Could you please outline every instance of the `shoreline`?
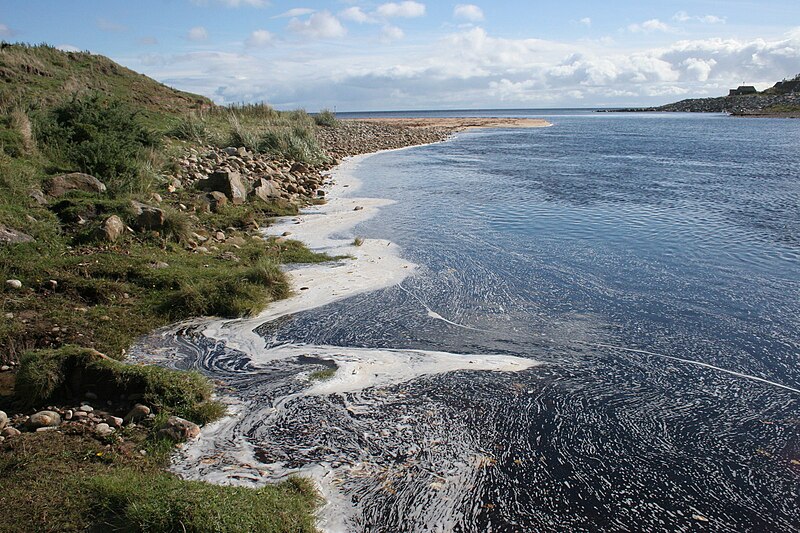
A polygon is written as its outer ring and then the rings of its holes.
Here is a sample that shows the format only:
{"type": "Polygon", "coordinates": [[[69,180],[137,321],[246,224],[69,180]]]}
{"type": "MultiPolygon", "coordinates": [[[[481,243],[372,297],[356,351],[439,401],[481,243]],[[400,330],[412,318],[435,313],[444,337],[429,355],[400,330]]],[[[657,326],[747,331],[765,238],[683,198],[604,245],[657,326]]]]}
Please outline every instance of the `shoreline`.
{"type": "Polygon", "coordinates": [[[380,239],[366,239],[357,247],[350,238],[335,238],[379,213],[380,207],[394,203],[390,200],[344,195],[357,191],[360,183],[352,173],[364,161],[381,153],[425,146],[416,146],[380,151],[348,158],[329,172],[327,177],[331,180],[329,203],[283,219],[264,230],[265,236],[275,236],[291,230],[289,238],[301,240],[314,251],[352,255],[356,258],[294,268],[287,271],[294,291],[289,298],[271,304],[256,317],[230,320],[215,320],[202,325],[202,336],[248,355],[255,369],[270,362],[306,356],[334,361],[336,368],[334,377],[312,383],[298,392],[274,399],[272,407],[258,405],[232,392],[218,395],[229,407],[229,415],[206,426],[197,440],[188,443],[174,456],[171,470],[185,478],[224,484],[255,486],[281,481],[292,475],[308,476],[313,480],[325,502],[318,512],[318,527],[325,532],[346,532],[353,507],[339,489],[340,479],[356,474],[364,465],[328,465],[313,463],[297,468],[287,468],[280,464],[263,464],[258,460],[255,445],[241,435],[256,422],[246,420],[260,406],[264,416],[257,417],[259,426],[279,415],[283,405],[302,397],[340,395],[403,383],[420,377],[462,370],[517,372],[537,366],[537,361],[511,356],[484,354],[467,354],[401,349],[376,349],[333,346],[284,345],[266,349],[266,340],[253,331],[262,324],[361,294],[397,285],[416,271],[417,265],[401,259],[399,245],[380,239]]]}

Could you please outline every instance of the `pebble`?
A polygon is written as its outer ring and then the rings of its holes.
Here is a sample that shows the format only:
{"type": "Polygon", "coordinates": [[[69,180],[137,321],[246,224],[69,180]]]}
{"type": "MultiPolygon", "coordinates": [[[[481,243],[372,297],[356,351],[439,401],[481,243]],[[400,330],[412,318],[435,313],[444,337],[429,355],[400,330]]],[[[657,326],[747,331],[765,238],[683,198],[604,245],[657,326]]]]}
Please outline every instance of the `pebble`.
{"type": "Polygon", "coordinates": [[[94,411],[94,408],[91,406],[87,404],[83,404],[85,405],[81,405],[81,406],[78,410],[86,413],[90,413],[94,411]]]}
{"type": "Polygon", "coordinates": [[[151,414],[150,408],[144,405],[140,404],[136,404],[129,412],[124,419],[124,423],[127,424],[140,421],[146,417],[151,414]]]}
{"type": "Polygon", "coordinates": [[[9,279],[5,281],[8,288],[17,290],[22,288],[22,283],[20,280],[14,279],[9,279]]]}
{"type": "Polygon", "coordinates": [[[69,409],[65,411],[64,415],[64,419],[67,420],[72,420],[74,415],[74,412],[70,409],[69,409]]]}
{"type": "Polygon", "coordinates": [[[106,417],[105,422],[111,427],[117,429],[121,428],[123,424],[123,419],[118,417],[110,415],[106,417]]]}
{"type": "Polygon", "coordinates": [[[6,372],[11,370],[11,367],[7,365],[4,365],[0,366],[0,371],[2,372],[6,372]]]}
{"type": "Polygon", "coordinates": [[[9,419],[7,415],[4,411],[0,411],[0,430],[4,429],[8,423],[9,419]]]}

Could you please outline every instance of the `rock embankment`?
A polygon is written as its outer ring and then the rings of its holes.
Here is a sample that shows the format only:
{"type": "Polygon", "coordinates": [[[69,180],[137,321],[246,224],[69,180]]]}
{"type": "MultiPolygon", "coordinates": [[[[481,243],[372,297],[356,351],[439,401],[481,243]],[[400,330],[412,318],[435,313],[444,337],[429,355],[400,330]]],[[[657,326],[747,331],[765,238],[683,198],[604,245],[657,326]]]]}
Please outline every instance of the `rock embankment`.
{"type": "Polygon", "coordinates": [[[792,93],[788,94],[763,94],[694,99],[688,99],[658,107],[615,109],[614,112],[676,112],[709,113],[728,113],[745,116],[750,115],[781,114],[781,109],[800,108],[800,93],[792,93]]]}
{"type": "Polygon", "coordinates": [[[444,127],[411,127],[399,125],[352,120],[341,121],[334,127],[322,127],[317,129],[317,138],[324,150],[334,159],[338,161],[344,157],[374,152],[382,150],[401,148],[444,141],[453,133],[453,129],[444,127]]]}

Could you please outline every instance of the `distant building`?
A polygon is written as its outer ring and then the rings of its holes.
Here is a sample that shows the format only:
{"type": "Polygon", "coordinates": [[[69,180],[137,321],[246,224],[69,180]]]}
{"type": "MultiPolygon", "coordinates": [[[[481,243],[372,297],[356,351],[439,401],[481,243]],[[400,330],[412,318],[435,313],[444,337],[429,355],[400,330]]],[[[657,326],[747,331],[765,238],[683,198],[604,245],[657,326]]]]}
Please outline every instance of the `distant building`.
{"type": "Polygon", "coordinates": [[[800,92],[800,80],[796,79],[792,80],[777,82],[774,87],[775,91],[782,94],[794,93],[795,92],[800,92]]]}
{"type": "Polygon", "coordinates": [[[731,89],[728,96],[739,96],[744,95],[757,94],[757,91],[754,86],[740,86],[736,89],[731,89]]]}

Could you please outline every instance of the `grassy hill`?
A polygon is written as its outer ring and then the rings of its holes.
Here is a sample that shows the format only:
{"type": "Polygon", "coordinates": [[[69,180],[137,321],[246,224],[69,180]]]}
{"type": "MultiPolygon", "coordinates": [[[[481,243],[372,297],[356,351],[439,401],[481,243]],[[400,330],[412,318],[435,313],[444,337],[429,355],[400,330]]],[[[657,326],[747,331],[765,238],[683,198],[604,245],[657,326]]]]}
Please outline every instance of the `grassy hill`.
{"type": "Polygon", "coordinates": [[[191,110],[199,110],[212,107],[213,103],[205,97],[173,89],[146,76],[119,65],[106,57],[85,52],[62,52],[49,45],[30,46],[22,44],[1,43],[0,48],[0,79],[3,83],[0,89],[0,107],[7,109],[18,107],[32,109],[52,106],[63,100],[65,96],[79,96],[91,93],[99,93],[109,98],[127,102],[148,114],[182,115],[191,110]]]}
{"type": "Polygon", "coordinates": [[[313,198],[295,194],[290,201],[251,198],[240,204],[216,196],[213,210],[205,193],[184,179],[180,163],[226,146],[242,147],[251,159],[276,160],[275,168],[327,166],[329,159],[316,142],[315,120],[304,112],[280,113],[263,104],[223,109],[205,98],[173,89],[97,55],[57,51],[54,47],[0,44],[0,330],[0,364],[15,366],[16,372],[0,372],[0,409],[8,413],[14,426],[24,429],[24,416],[51,405],[65,413],[91,392],[97,404],[121,417],[132,407],[130,397],[143,397],[157,417],[100,439],[89,425],[66,424],[56,432],[27,432],[0,442],[0,505],[6,512],[0,531],[144,530],[149,531],[312,531],[316,495],[309,483],[294,481],[256,491],[185,482],[161,471],[174,445],[159,436],[160,425],[172,414],[203,424],[220,415],[225,409],[210,397],[212,387],[203,376],[117,362],[138,336],[182,318],[209,315],[235,317],[260,311],[270,301],[288,296],[289,288],[280,264],[330,260],[294,241],[263,239],[258,231],[272,216],[290,213],[313,198]],[[71,379],[77,367],[83,375],[104,372],[102,382],[117,385],[108,396],[71,379]],[[92,175],[75,178],[90,187],[64,191],[62,174],[77,172],[92,175]]]}

